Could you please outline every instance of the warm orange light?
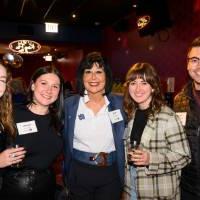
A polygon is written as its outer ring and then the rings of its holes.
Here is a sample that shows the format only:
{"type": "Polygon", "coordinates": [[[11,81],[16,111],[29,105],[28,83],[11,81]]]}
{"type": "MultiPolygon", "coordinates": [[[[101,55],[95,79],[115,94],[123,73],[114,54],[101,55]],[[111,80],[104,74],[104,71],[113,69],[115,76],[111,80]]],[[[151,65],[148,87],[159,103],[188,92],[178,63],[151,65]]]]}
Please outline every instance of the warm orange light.
{"type": "Polygon", "coordinates": [[[14,52],[22,54],[29,54],[38,52],[41,48],[41,45],[37,42],[30,40],[14,40],[16,41],[12,41],[9,45],[9,49],[13,51],[14,52]]]}
{"type": "Polygon", "coordinates": [[[147,26],[150,22],[151,21],[151,17],[148,15],[143,15],[145,16],[140,16],[137,20],[137,25],[138,29],[142,29],[147,26]]]}

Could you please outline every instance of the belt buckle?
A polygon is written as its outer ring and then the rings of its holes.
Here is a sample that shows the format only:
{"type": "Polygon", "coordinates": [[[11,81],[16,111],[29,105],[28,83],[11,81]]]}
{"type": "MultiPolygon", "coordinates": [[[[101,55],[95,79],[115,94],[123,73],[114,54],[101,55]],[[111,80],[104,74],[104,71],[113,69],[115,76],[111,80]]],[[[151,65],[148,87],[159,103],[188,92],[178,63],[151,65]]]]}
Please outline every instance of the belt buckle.
{"type": "Polygon", "coordinates": [[[90,158],[91,161],[95,161],[97,165],[98,166],[99,166],[103,167],[108,166],[108,153],[102,152],[98,152],[100,153],[95,154],[95,156],[91,157],[90,158]],[[99,158],[98,160],[97,162],[97,158],[99,158]]]}

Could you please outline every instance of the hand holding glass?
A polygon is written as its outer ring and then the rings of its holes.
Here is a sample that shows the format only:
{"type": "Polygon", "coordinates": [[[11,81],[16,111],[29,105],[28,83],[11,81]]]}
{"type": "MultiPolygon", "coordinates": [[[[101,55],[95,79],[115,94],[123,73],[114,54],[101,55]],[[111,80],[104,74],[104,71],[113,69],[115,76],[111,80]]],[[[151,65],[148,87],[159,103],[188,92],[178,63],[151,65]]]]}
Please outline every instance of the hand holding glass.
{"type": "Polygon", "coordinates": [[[10,166],[18,168],[22,166],[23,162],[22,162],[25,156],[26,150],[25,152],[24,147],[20,147],[17,143],[16,145],[15,143],[14,148],[11,148],[12,152],[13,153],[9,153],[11,154],[9,155],[12,160],[12,165],[10,166]]]}
{"type": "Polygon", "coordinates": [[[134,140],[134,141],[129,143],[128,148],[128,156],[127,154],[128,158],[127,157],[129,164],[133,164],[132,156],[134,151],[138,149],[139,147],[138,143],[136,143],[138,142],[134,140]]]}

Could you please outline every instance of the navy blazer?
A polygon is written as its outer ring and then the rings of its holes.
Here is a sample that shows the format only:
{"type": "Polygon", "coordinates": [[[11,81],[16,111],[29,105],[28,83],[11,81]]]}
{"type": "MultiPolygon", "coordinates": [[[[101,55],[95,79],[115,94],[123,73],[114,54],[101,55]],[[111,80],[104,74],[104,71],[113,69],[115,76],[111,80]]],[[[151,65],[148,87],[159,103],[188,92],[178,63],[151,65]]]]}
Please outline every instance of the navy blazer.
{"type": "MultiPolygon", "coordinates": [[[[73,157],[73,145],[74,131],[75,121],[77,113],[80,97],[79,95],[75,95],[70,97],[65,100],[65,112],[64,131],[63,135],[64,141],[64,166],[65,180],[67,184],[69,180],[69,175],[71,162],[73,157]]],[[[123,117],[123,120],[119,122],[112,124],[112,126],[114,141],[117,154],[117,162],[118,170],[122,185],[124,182],[124,170],[125,160],[124,147],[123,136],[125,127],[125,123],[124,116],[122,108],[122,98],[121,96],[113,95],[108,95],[107,97],[110,102],[108,106],[109,111],[114,111],[112,110],[120,109],[123,117]]]]}

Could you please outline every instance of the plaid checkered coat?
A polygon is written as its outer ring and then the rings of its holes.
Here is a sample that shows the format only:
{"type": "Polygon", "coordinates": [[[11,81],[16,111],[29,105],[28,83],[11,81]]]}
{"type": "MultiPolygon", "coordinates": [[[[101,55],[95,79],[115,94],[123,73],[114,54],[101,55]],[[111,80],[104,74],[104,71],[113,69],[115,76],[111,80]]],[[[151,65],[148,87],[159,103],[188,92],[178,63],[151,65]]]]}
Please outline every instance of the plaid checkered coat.
{"type": "MultiPolygon", "coordinates": [[[[150,153],[150,162],[148,167],[136,167],[136,180],[131,180],[130,168],[131,167],[127,167],[127,171],[126,175],[130,177],[126,177],[126,189],[131,188],[131,184],[136,184],[137,199],[148,200],[180,200],[180,183],[181,169],[185,166],[190,162],[190,152],[188,142],[186,138],[186,135],[179,119],[173,110],[166,106],[162,106],[161,112],[149,118],[142,135],[141,142],[141,148],[142,148],[150,153]]],[[[125,133],[125,140],[127,144],[129,141],[130,135],[134,119],[129,122],[127,129],[125,133]]]]}

